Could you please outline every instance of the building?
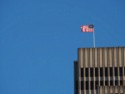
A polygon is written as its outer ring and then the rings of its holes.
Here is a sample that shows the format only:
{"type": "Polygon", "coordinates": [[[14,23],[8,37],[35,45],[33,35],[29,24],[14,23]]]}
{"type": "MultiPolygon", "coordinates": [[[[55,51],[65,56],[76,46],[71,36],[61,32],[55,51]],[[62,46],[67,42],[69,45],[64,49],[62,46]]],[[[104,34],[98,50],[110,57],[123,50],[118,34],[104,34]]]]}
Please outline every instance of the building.
{"type": "Polygon", "coordinates": [[[109,47],[105,48],[79,48],[78,51],[78,60],[74,62],[74,94],[125,94],[125,47],[109,47]]]}

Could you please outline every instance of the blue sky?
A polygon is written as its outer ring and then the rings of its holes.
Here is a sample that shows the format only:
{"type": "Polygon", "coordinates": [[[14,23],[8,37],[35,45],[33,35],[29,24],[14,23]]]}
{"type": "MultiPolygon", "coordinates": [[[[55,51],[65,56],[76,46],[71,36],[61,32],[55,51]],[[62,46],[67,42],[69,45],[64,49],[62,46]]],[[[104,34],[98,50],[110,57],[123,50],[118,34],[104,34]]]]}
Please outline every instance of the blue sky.
{"type": "Polygon", "coordinates": [[[61,94],[73,94],[73,89],[74,85],[73,78],[73,61],[77,59],[77,48],[84,47],[93,47],[93,40],[92,33],[82,33],[80,30],[80,26],[86,24],[94,24],[95,28],[96,47],[104,47],[121,46],[125,46],[125,29],[124,31],[125,25],[125,0],[1,0],[0,3],[0,94],[61,94]]]}

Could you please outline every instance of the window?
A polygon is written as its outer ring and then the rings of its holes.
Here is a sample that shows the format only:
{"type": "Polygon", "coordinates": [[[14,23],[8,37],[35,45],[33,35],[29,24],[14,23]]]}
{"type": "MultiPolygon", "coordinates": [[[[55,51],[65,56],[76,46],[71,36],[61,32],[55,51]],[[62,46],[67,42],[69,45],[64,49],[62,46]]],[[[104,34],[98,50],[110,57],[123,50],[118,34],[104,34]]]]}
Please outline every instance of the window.
{"type": "Polygon", "coordinates": [[[97,90],[98,87],[98,81],[95,81],[95,86],[97,90]]]}
{"type": "Polygon", "coordinates": [[[108,77],[105,77],[106,82],[108,79],[108,77]]]}
{"type": "Polygon", "coordinates": [[[115,76],[118,76],[118,69],[119,68],[115,67],[115,76]]]}
{"type": "Polygon", "coordinates": [[[124,76],[125,74],[125,66],[124,68],[124,76]]]}
{"type": "Polygon", "coordinates": [[[81,90],[85,89],[84,88],[84,81],[81,81],[81,90]]]}
{"type": "Polygon", "coordinates": [[[78,80],[76,80],[75,83],[75,89],[78,90],[78,80]]]}
{"type": "Polygon", "coordinates": [[[98,68],[95,68],[95,77],[98,77],[98,68]]]}
{"type": "Polygon", "coordinates": [[[123,80],[123,76],[120,76],[120,80],[123,80]]]}
{"type": "Polygon", "coordinates": [[[107,78],[108,74],[108,68],[105,68],[105,75],[107,78]]]}
{"type": "Polygon", "coordinates": [[[94,86],[93,81],[90,81],[90,89],[93,90],[94,88],[94,86]]]}
{"type": "Polygon", "coordinates": [[[108,81],[105,81],[105,85],[108,86],[108,81]]]}
{"type": "Polygon", "coordinates": [[[98,81],[95,81],[95,85],[98,86],[98,81]]]}
{"type": "Polygon", "coordinates": [[[85,76],[88,77],[88,72],[89,74],[88,69],[88,68],[85,68],[85,76]]]}
{"type": "Polygon", "coordinates": [[[100,77],[104,76],[103,75],[103,68],[100,68],[100,77]]]}
{"type": "Polygon", "coordinates": [[[123,80],[120,80],[120,85],[123,85],[123,80]]]}
{"type": "Polygon", "coordinates": [[[118,80],[115,80],[115,85],[118,85],[118,80]]]}
{"type": "Polygon", "coordinates": [[[84,71],[82,67],[81,69],[81,77],[83,77],[84,73],[84,71]]]}
{"type": "Polygon", "coordinates": [[[87,80],[86,82],[86,90],[90,89],[89,88],[89,84],[87,80]]]}
{"type": "Polygon", "coordinates": [[[113,69],[114,68],[110,67],[110,77],[114,76],[113,75],[113,69]]]}
{"type": "Polygon", "coordinates": [[[100,81],[100,85],[102,86],[103,85],[103,81],[100,81]]]}
{"type": "Polygon", "coordinates": [[[92,67],[91,69],[90,67],[90,77],[93,77],[93,72],[94,72],[92,67]]]}
{"type": "Polygon", "coordinates": [[[110,85],[113,86],[113,80],[110,80],[110,85]]]}
{"type": "Polygon", "coordinates": [[[119,69],[120,74],[119,72],[120,76],[123,76],[123,71],[121,66],[119,69]]]}

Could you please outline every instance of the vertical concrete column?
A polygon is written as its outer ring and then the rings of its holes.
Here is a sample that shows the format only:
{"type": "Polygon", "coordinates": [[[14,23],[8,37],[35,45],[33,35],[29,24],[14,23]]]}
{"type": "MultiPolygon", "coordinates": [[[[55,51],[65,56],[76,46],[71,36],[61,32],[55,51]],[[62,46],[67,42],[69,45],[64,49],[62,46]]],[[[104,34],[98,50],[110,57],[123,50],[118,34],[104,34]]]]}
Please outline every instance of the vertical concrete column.
{"type": "Polygon", "coordinates": [[[97,60],[98,72],[98,84],[100,87],[100,48],[97,48],[97,60]]]}
{"type": "MultiPolygon", "coordinates": [[[[107,61],[108,65],[107,63],[108,67],[107,65],[108,73],[108,86],[110,86],[110,81],[109,72],[110,60],[109,61],[110,56],[109,58],[110,54],[109,53],[111,49],[109,47],[107,50],[107,61]]],[[[110,88],[108,88],[108,92],[110,93],[110,88]]]]}
{"type": "Polygon", "coordinates": [[[93,80],[94,88],[94,92],[93,90],[94,94],[96,94],[96,90],[95,89],[96,89],[95,84],[95,66],[96,68],[95,62],[96,64],[95,59],[95,50],[96,49],[92,48],[92,60],[93,72],[93,77],[94,75],[93,80]]]}
{"type": "MultiPolygon", "coordinates": [[[[120,73],[119,66],[120,68],[119,56],[119,48],[116,48],[116,53],[117,61],[118,73],[118,85],[120,86],[120,73]]],[[[120,87],[119,88],[119,94],[120,92],[120,87]]]]}
{"type": "Polygon", "coordinates": [[[80,47],[78,50],[78,61],[79,65],[78,63],[79,74],[78,75],[79,79],[78,84],[79,82],[78,86],[79,84],[79,94],[82,94],[81,87],[81,67],[83,67],[83,62],[82,64],[83,60],[83,57],[82,59],[83,55],[83,51],[80,47]]]}

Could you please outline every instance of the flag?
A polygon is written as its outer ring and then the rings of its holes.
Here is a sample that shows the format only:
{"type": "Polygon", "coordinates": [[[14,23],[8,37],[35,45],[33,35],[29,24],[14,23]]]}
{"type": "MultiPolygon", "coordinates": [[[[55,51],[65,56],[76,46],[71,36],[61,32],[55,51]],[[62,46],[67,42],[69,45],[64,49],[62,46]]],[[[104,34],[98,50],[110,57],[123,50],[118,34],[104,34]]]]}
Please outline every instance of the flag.
{"type": "Polygon", "coordinates": [[[84,32],[94,32],[94,25],[92,24],[88,25],[85,25],[81,26],[81,31],[84,32]]]}

